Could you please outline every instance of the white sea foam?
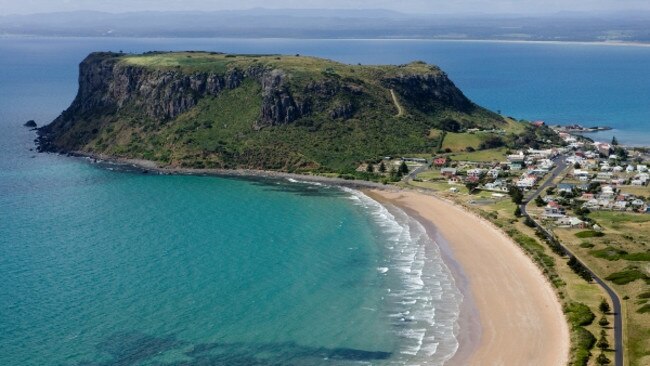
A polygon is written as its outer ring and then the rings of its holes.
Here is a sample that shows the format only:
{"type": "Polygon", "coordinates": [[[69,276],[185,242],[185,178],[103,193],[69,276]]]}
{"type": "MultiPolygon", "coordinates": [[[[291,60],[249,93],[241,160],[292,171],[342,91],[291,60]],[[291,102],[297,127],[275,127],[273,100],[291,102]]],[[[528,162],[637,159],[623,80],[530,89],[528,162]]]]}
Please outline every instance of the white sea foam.
{"type": "Polygon", "coordinates": [[[364,208],[369,214],[381,233],[380,241],[385,255],[378,272],[385,275],[387,288],[385,300],[386,315],[392,323],[395,334],[400,340],[400,348],[386,364],[393,365],[416,365],[423,363],[430,365],[441,365],[453,356],[459,346],[455,335],[462,297],[447,266],[442,260],[439,249],[431,239],[422,225],[397,207],[386,207],[355,190],[343,188],[354,202],[364,208]]]}
{"type": "Polygon", "coordinates": [[[299,180],[292,178],[286,178],[287,181],[293,183],[307,184],[317,186],[328,186],[324,184],[323,183],[311,181],[299,180]]]}

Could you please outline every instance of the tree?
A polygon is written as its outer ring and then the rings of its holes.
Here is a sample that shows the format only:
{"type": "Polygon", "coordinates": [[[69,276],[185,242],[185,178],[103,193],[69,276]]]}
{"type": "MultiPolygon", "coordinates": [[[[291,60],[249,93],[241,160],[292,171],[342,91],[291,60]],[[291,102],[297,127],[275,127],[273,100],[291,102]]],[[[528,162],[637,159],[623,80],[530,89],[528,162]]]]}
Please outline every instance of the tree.
{"type": "Polygon", "coordinates": [[[524,224],[527,226],[532,228],[536,226],[534,221],[528,217],[526,217],[525,221],[524,219],[524,224]]]}
{"type": "Polygon", "coordinates": [[[615,136],[613,136],[611,143],[611,145],[615,146],[619,145],[619,144],[615,136]]]}
{"type": "Polygon", "coordinates": [[[374,173],[374,165],[372,163],[368,163],[366,168],[366,172],[373,173],[374,173]]]}
{"type": "Polygon", "coordinates": [[[386,171],[386,167],[383,161],[382,161],[379,166],[378,170],[380,171],[378,172],[385,173],[386,171]]]}
{"type": "Polygon", "coordinates": [[[520,206],[517,206],[514,212],[514,214],[516,217],[520,217],[522,216],[522,212],[520,206]]]}
{"type": "Polygon", "coordinates": [[[478,187],[478,183],[476,182],[467,182],[465,185],[468,190],[470,194],[478,187]]]}
{"type": "Polygon", "coordinates": [[[397,181],[401,180],[402,176],[402,175],[399,170],[397,170],[393,167],[392,166],[389,172],[389,173],[391,180],[396,182],[397,181]]]}
{"type": "Polygon", "coordinates": [[[523,195],[521,191],[516,187],[512,186],[510,189],[510,192],[509,192],[512,198],[512,201],[517,204],[521,204],[523,200],[523,195]]]}
{"type": "Polygon", "coordinates": [[[574,165],[574,169],[580,169],[581,167],[580,163],[576,162],[574,165]]]}
{"type": "Polygon", "coordinates": [[[601,301],[601,303],[599,305],[599,310],[603,313],[605,314],[610,312],[610,306],[608,302],[603,298],[601,301]]]}
{"type": "Polygon", "coordinates": [[[603,336],[601,336],[596,345],[599,349],[604,350],[608,349],[610,345],[606,338],[603,336]]]}
{"type": "Polygon", "coordinates": [[[597,358],[596,359],[597,364],[602,365],[607,365],[611,363],[611,362],[604,353],[601,352],[597,358]]]}
{"type": "Polygon", "coordinates": [[[539,194],[535,199],[535,203],[537,207],[542,207],[546,204],[539,194]]]}
{"type": "Polygon", "coordinates": [[[607,318],[607,317],[603,315],[600,319],[598,323],[601,327],[607,327],[610,323],[607,318]]]}
{"type": "Polygon", "coordinates": [[[402,175],[408,174],[409,173],[409,169],[405,161],[402,161],[402,162],[399,167],[398,172],[402,175]]]}

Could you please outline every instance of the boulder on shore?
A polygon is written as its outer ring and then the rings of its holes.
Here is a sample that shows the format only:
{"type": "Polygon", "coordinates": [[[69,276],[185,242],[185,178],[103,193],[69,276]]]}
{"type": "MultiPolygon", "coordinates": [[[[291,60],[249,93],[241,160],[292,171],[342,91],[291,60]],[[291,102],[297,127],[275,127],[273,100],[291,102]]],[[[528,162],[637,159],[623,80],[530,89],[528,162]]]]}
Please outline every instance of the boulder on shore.
{"type": "Polygon", "coordinates": [[[34,128],[38,126],[37,125],[35,121],[34,120],[30,120],[25,123],[24,124],[25,128],[26,127],[34,128]]]}

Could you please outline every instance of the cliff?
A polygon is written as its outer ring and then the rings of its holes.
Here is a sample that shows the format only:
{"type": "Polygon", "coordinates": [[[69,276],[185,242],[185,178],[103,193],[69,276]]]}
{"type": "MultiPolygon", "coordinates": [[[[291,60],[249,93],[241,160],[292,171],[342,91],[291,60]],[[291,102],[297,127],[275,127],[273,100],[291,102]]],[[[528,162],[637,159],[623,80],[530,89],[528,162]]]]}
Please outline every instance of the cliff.
{"type": "Polygon", "coordinates": [[[349,168],[361,161],[388,154],[431,152],[430,130],[444,127],[451,118],[464,127],[498,127],[505,124],[501,117],[475,105],[459,90],[439,68],[419,62],[398,66],[352,66],[313,57],[265,55],[231,55],[216,53],[185,52],[130,55],[111,53],[92,53],[80,65],[78,94],[69,108],[50,124],[39,130],[39,146],[42,151],[83,151],[155,160],[164,164],[230,168],[239,167],[290,170],[308,169],[340,170],[349,168]],[[405,112],[399,116],[397,102],[405,112]]]}

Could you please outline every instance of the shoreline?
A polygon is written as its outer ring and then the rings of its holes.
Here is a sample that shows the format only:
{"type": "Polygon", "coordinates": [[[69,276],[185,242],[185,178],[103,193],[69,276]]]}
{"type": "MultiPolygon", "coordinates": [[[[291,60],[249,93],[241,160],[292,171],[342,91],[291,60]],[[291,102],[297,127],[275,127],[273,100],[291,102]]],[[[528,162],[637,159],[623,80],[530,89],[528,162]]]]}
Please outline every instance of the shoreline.
{"type": "Polygon", "coordinates": [[[450,270],[463,297],[458,318],[457,351],[445,365],[458,366],[481,364],[501,364],[554,365],[567,364],[570,345],[568,326],[559,301],[551,285],[536,265],[512,239],[484,219],[451,202],[430,194],[379,183],[328,177],[271,171],[242,169],[234,170],[160,167],[156,162],[139,159],[118,158],[96,154],[75,152],[67,154],[73,157],[98,160],[93,165],[112,165],[165,175],[183,175],[210,176],[226,178],[255,178],[293,180],[299,182],[319,183],[356,189],[382,205],[389,204],[394,205],[422,224],[433,241],[438,244],[442,258],[450,270]],[[516,315],[521,319],[528,320],[545,319],[542,329],[535,332],[521,332],[522,326],[526,330],[534,324],[512,323],[508,318],[513,303],[525,308],[516,315]],[[500,244],[500,255],[510,260],[501,260],[495,268],[482,260],[490,256],[490,248],[473,245],[488,237],[500,244]],[[519,294],[502,290],[509,280],[523,278],[529,278],[527,286],[518,288],[519,294]],[[469,240],[462,235],[473,232],[475,241],[469,240]],[[513,264],[519,268],[515,276],[511,276],[513,264]],[[538,343],[545,338],[549,338],[548,346],[538,343]],[[493,319],[509,325],[498,327],[493,319]],[[539,309],[545,316],[538,319],[539,309]],[[432,212],[436,212],[437,216],[432,218],[432,212]],[[474,231],[467,225],[474,225],[474,231]],[[472,253],[479,258],[471,258],[472,253]],[[505,353],[499,350],[512,350],[505,353]],[[555,357],[550,360],[543,357],[555,357]]]}
{"type": "Polygon", "coordinates": [[[396,192],[371,190],[364,193],[383,204],[392,204],[402,209],[425,226],[429,234],[440,247],[443,259],[450,269],[464,297],[459,318],[458,351],[446,365],[518,365],[562,365],[568,362],[570,343],[568,326],[559,301],[549,282],[528,256],[507,236],[488,222],[461,207],[438,197],[407,190],[396,192]]]}
{"type": "MultiPolygon", "coordinates": [[[[212,176],[226,178],[253,178],[276,179],[290,179],[313,183],[320,183],[341,186],[356,189],[371,189],[393,191],[397,191],[402,188],[375,182],[356,180],[348,180],[340,178],[296,173],[291,173],[267,170],[243,169],[205,169],[164,167],[153,161],[141,159],[120,158],[99,154],[80,152],[69,152],[67,156],[78,158],[92,159],[97,160],[91,164],[103,166],[113,165],[138,170],[144,173],[149,172],[154,172],[163,175],[212,176]]],[[[61,153],[61,155],[66,155],[66,153],[61,153]]]]}
{"type": "Polygon", "coordinates": [[[332,38],[324,37],[320,38],[290,37],[186,37],[154,36],[143,36],[139,37],[135,36],[108,37],[96,36],[71,35],[67,36],[62,35],[56,36],[33,34],[16,34],[6,33],[0,35],[0,39],[20,38],[29,39],[49,39],[56,38],[65,39],[93,39],[97,38],[106,39],[152,39],[156,40],[161,39],[217,39],[234,40],[249,39],[272,40],[322,40],[326,41],[330,40],[343,41],[424,41],[457,42],[496,43],[535,44],[579,45],[615,46],[638,47],[650,47],[650,42],[630,41],[589,41],[569,40],[565,41],[551,40],[532,40],[510,39],[492,39],[470,38],[435,38],[413,37],[389,37],[389,36],[373,38],[352,37],[350,38],[332,38]]]}

